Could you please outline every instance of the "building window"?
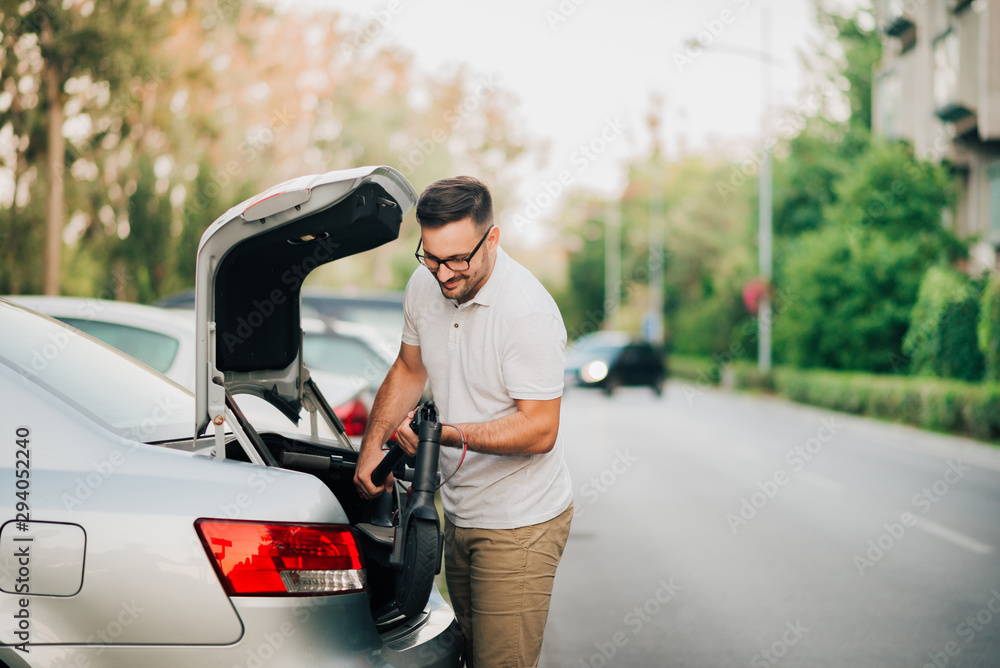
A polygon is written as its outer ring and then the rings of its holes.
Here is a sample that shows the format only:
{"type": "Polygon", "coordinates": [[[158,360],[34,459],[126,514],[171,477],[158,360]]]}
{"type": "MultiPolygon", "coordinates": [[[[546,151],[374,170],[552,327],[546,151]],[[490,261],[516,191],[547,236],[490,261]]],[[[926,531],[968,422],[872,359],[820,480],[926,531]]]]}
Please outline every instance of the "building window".
{"type": "Polygon", "coordinates": [[[879,131],[886,137],[892,139],[901,138],[899,123],[899,109],[901,98],[901,84],[899,75],[894,71],[887,71],[877,81],[878,102],[877,107],[879,131]]]}
{"type": "Polygon", "coordinates": [[[950,30],[934,40],[933,47],[933,60],[934,64],[933,79],[933,94],[935,107],[938,111],[938,115],[956,100],[958,91],[959,58],[960,54],[958,36],[955,31],[950,30]]]}
{"type": "Polygon", "coordinates": [[[996,161],[987,168],[988,191],[989,195],[988,222],[988,236],[991,241],[996,244],[1000,244],[1000,161],[996,161]]]}
{"type": "Polygon", "coordinates": [[[906,11],[906,3],[902,0],[881,0],[880,12],[882,17],[882,29],[884,33],[890,36],[899,37],[914,28],[914,24],[906,11]]]}

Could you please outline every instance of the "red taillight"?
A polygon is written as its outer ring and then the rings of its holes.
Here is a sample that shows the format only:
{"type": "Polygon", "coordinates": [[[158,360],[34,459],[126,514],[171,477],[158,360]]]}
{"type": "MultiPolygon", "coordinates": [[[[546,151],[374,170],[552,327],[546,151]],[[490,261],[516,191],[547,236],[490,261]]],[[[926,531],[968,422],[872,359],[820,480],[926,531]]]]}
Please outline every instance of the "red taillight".
{"type": "Polygon", "coordinates": [[[349,526],[320,524],[283,524],[211,519],[199,519],[194,524],[229,595],[319,595],[363,591],[365,587],[365,573],[361,555],[349,526]]]}
{"type": "Polygon", "coordinates": [[[344,425],[347,436],[358,436],[363,435],[368,423],[369,417],[368,411],[364,404],[357,398],[349,402],[335,408],[334,411],[341,420],[344,425]]]}

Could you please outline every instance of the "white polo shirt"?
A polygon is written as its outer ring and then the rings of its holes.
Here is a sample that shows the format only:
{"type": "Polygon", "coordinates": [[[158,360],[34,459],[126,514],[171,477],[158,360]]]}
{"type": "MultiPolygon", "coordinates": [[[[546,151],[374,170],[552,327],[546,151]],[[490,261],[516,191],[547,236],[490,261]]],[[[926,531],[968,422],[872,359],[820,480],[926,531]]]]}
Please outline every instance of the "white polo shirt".
{"type": "MultiPolygon", "coordinates": [[[[498,247],[493,272],[474,298],[462,305],[443,296],[434,275],[421,265],[408,281],[404,301],[405,322],[401,341],[419,347],[441,421],[455,423],[483,423],[516,412],[515,399],[548,400],[562,396],[566,331],[557,305],[538,280],[498,247]]],[[[469,451],[460,469],[441,491],[445,515],[459,528],[508,529],[536,524],[557,517],[572,501],[572,486],[559,435],[551,452],[535,455],[494,455],[469,451]]],[[[441,471],[446,477],[458,466],[462,449],[441,448],[441,471]]]]}

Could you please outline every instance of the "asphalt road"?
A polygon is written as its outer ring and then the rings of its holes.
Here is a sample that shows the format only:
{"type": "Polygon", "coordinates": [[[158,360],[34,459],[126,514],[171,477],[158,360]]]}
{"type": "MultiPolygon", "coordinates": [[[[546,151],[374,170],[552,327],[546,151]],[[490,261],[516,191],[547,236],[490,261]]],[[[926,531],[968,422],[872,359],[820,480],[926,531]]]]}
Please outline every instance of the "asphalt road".
{"type": "Polygon", "coordinates": [[[695,388],[672,382],[661,399],[644,389],[627,387],[610,399],[595,391],[569,390],[563,401],[562,426],[574,482],[576,514],[570,539],[557,575],[541,665],[550,668],[619,666],[886,667],[1000,666],[1000,448],[792,404],[781,400],[695,388]]]}

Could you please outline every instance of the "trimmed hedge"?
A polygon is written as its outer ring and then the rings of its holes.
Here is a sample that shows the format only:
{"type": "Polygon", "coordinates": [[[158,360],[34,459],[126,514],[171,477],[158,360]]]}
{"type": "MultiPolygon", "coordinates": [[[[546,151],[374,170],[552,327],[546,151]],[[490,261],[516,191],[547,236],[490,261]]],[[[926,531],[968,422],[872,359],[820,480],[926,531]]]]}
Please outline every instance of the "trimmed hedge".
{"type": "Polygon", "coordinates": [[[720,380],[720,371],[722,367],[720,363],[710,358],[678,356],[673,355],[669,356],[669,372],[672,377],[701,382],[707,384],[718,384],[720,380]]]}
{"type": "Polygon", "coordinates": [[[926,429],[970,436],[978,440],[1000,441],[1000,384],[975,384],[943,379],[787,368],[775,368],[770,376],[762,375],[751,362],[735,361],[724,372],[719,361],[708,358],[685,358],[671,357],[671,368],[674,376],[700,382],[717,384],[720,376],[731,380],[734,387],[742,389],[772,390],[794,401],[854,414],[900,422],[926,429]]]}

